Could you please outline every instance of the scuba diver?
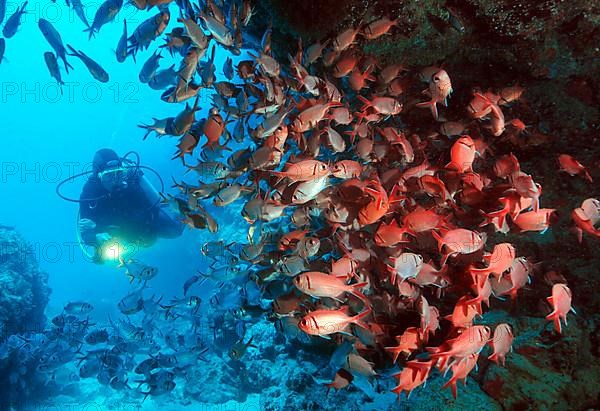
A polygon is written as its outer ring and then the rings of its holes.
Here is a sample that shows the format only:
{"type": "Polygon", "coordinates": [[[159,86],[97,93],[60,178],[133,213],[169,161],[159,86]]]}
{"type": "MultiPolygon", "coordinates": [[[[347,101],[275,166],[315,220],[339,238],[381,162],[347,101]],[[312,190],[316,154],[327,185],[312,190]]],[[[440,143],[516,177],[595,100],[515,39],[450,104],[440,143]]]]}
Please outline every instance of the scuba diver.
{"type": "Polygon", "coordinates": [[[102,252],[105,245],[115,243],[120,248],[124,245],[150,246],[159,238],[175,238],[182,234],[184,225],[177,217],[171,214],[162,202],[159,194],[146,178],[142,169],[148,169],[156,173],[153,169],[140,165],[139,156],[133,151],[120,158],[115,151],[105,148],[97,151],[94,156],[92,170],[70,178],[71,179],[83,175],[90,174],[82,190],[78,200],[68,199],[58,192],[65,179],[57,188],[57,192],[62,198],[79,203],[79,212],[78,231],[81,245],[94,248],[93,262],[103,262],[102,252]],[[135,162],[126,157],[133,153],[137,158],[135,162]]]}

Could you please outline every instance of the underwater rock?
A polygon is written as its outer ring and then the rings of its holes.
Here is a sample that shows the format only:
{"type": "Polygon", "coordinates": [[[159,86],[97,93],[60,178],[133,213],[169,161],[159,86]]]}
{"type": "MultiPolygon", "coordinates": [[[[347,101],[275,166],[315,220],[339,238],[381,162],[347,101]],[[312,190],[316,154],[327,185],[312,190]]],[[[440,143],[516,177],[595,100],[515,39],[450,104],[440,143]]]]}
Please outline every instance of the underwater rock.
{"type": "Polygon", "coordinates": [[[588,409],[596,404],[600,391],[597,381],[597,376],[600,371],[600,359],[592,352],[593,338],[596,331],[585,322],[578,319],[571,319],[574,323],[562,338],[558,338],[554,332],[550,331],[546,321],[542,318],[522,317],[512,322],[518,337],[515,341],[514,352],[507,354],[505,368],[492,364],[485,364],[480,371],[481,388],[507,410],[532,409],[534,403],[536,409],[588,409]]]}
{"type": "MultiPolygon", "coordinates": [[[[478,84],[482,87],[495,87],[516,82],[528,88],[527,99],[532,109],[532,120],[549,122],[553,132],[563,131],[583,146],[596,147],[591,130],[599,117],[597,97],[600,91],[600,78],[597,74],[597,46],[600,42],[600,9],[593,1],[577,0],[567,2],[556,0],[537,2],[502,0],[480,0],[458,1],[427,0],[423,1],[347,0],[336,2],[290,2],[278,0],[268,0],[257,4],[257,14],[270,18],[254,19],[248,29],[259,40],[270,23],[273,27],[272,44],[274,53],[284,62],[288,53],[293,54],[297,46],[296,38],[302,38],[303,47],[307,47],[315,41],[328,38],[346,28],[371,21],[383,16],[398,20],[398,27],[393,27],[389,34],[372,41],[358,40],[358,46],[365,54],[374,56],[382,66],[400,62],[406,67],[428,66],[441,63],[448,72],[461,73],[462,79],[453,78],[458,91],[462,84],[478,84]]],[[[527,125],[530,118],[521,118],[527,125]]]]}
{"type": "Polygon", "coordinates": [[[46,320],[44,314],[51,290],[48,286],[48,274],[40,270],[36,260],[33,247],[29,244],[11,227],[0,225],[0,337],[4,338],[9,335],[22,332],[43,330],[46,320]]]}
{"type": "MultiPolygon", "coordinates": [[[[25,360],[16,353],[25,353],[26,345],[17,334],[39,332],[44,330],[46,319],[44,313],[51,291],[48,285],[48,274],[40,270],[32,247],[11,227],[0,225],[0,384],[0,410],[8,410],[12,406],[20,407],[27,401],[27,397],[44,389],[43,378],[36,371],[37,362],[25,360]]],[[[28,355],[24,358],[32,358],[28,355]]]]}

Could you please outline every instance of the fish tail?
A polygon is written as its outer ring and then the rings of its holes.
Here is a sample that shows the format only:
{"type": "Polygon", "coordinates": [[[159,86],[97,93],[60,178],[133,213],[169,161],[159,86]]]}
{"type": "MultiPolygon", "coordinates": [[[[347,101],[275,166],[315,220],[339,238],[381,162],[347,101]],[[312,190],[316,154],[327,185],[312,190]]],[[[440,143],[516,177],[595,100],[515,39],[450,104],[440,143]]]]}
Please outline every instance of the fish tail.
{"type": "Polygon", "coordinates": [[[391,392],[396,393],[398,397],[398,401],[400,401],[401,395],[404,389],[403,389],[402,385],[398,385],[398,386],[392,389],[391,392]]]}
{"type": "Polygon", "coordinates": [[[431,233],[438,245],[438,250],[441,251],[443,247],[443,240],[440,234],[435,230],[431,230],[431,233]]]}
{"type": "Polygon", "coordinates": [[[359,326],[364,329],[368,329],[367,325],[363,322],[361,320],[371,313],[371,309],[369,308],[367,309],[361,313],[356,315],[357,316],[352,317],[351,322],[359,326]]]}
{"type": "MultiPolygon", "coordinates": [[[[73,48],[70,44],[67,44],[67,47],[70,51],[71,52],[66,54],[68,55],[78,57],[80,56],[79,52],[73,48]]],[[[67,67],[67,64],[65,60],[65,67],[67,67]]]]}
{"type": "Polygon", "coordinates": [[[368,108],[372,106],[372,103],[366,98],[362,96],[358,95],[358,99],[363,102],[364,106],[361,109],[361,111],[365,111],[368,108]]]}
{"type": "Polygon", "coordinates": [[[393,357],[393,364],[395,364],[396,363],[400,353],[401,352],[399,348],[398,350],[398,347],[384,347],[384,350],[389,352],[392,353],[393,357]]]}
{"type": "Polygon", "coordinates": [[[439,116],[438,113],[437,109],[436,100],[432,99],[432,100],[425,102],[421,102],[416,104],[416,107],[423,108],[428,108],[431,110],[434,120],[436,120],[437,121],[439,116]]]}
{"type": "Polygon", "coordinates": [[[95,31],[93,26],[91,26],[87,28],[82,31],[87,32],[89,33],[88,40],[91,40],[94,36],[95,38],[95,31]]]}
{"type": "Polygon", "coordinates": [[[580,244],[582,243],[583,239],[583,231],[582,229],[578,227],[574,227],[573,230],[577,236],[578,242],[580,244]]]}
{"type": "Polygon", "coordinates": [[[74,70],[74,67],[69,63],[68,62],[65,57],[65,59],[63,61],[65,66],[65,70],[68,75],[69,71],[69,68],[73,70],[74,70]]]}
{"type": "Polygon", "coordinates": [[[560,318],[557,311],[555,310],[546,316],[546,320],[553,321],[556,331],[560,334],[562,334],[562,328],[560,320],[560,318]]]}
{"type": "Polygon", "coordinates": [[[498,354],[496,353],[494,353],[489,356],[488,355],[488,360],[495,362],[497,365],[498,363],[498,354]]]}
{"type": "Polygon", "coordinates": [[[506,216],[508,215],[508,211],[507,209],[503,209],[503,210],[496,211],[489,213],[483,213],[486,219],[480,225],[480,227],[490,224],[494,223],[493,219],[497,218],[498,219],[497,224],[497,226],[500,230],[505,224],[506,216]]]}
{"type": "Polygon", "coordinates": [[[370,307],[369,299],[362,292],[357,290],[357,288],[361,288],[369,284],[365,282],[366,283],[360,283],[352,285],[353,290],[350,291],[350,293],[359,299],[364,303],[366,307],[370,307]]]}
{"type": "MultiPolygon", "coordinates": [[[[398,183],[394,185],[394,186],[388,200],[390,204],[391,203],[394,203],[402,201],[406,199],[407,198],[402,192],[399,183],[398,183]]],[[[403,231],[406,232],[406,230],[403,231]]]]}
{"type": "Polygon", "coordinates": [[[442,388],[445,388],[449,386],[451,387],[452,393],[455,400],[457,397],[457,387],[456,380],[453,376],[448,382],[446,382],[442,388]]]}
{"type": "Polygon", "coordinates": [[[442,371],[447,369],[447,365],[450,358],[450,356],[446,353],[439,353],[435,354],[431,354],[431,358],[433,359],[437,359],[437,367],[442,371]]]}

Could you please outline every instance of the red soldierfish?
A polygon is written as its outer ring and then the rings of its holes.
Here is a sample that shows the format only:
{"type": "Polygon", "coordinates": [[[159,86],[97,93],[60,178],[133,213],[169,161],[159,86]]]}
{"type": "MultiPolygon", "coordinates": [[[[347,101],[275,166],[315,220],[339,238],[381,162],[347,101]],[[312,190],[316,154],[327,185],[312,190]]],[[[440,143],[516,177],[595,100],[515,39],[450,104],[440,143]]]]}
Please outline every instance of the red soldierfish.
{"type": "Polygon", "coordinates": [[[362,172],[362,165],[354,160],[342,160],[337,162],[333,165],[331,170],[334,177],[343,179],[358,178],[362,172]]]}
{"type": "Polygon", "coordinates": [[[356,28],[350,28],[344,31],[334,38],[332,42],[332,47],[335,52],[341,52],[347,49],[351,45],[353,44],[356,37],[360,30],[360,26],[356,28]]]}
{"type": "Polygon", "coordinates": [[[538,231],[543,232],[548,229],[551,224],[552,218],[556,210],[554,209],[547,209],[543,208],[536,211],[531,211],[519,214],[513,221],[518,228],[522,231],[538,231]]]}
{"type": "Polygon", "coordinates": [[[451,161],[446,166],[447,169],[455,170],[461,173],[469,172],[473,172],[472,166],[476,152],[475,144],[471,137],[465,135],[458,139],[453,145],[451,149],[451,161]]]}
{"type": "Polygon", "coordinates": [[[447,341],[440,347],[428,349],[433,353],[429,356],[434,360],[438,360],[437,364],[440,370],[445,370],[447,366],[448,362],[451,358],[460,359],[470,355],[479,353],[483,347],[487,344],[490,338],[491,332],[489,327],[481,325],[476,325],[466,329],[457,337],[447,341]]]}
{"type": "Polygon", "coordinates": [[[572,297],[571,291],[565,284],[559,283],[553,285],[552,292],[552,296],[547,297],[548,302],[552,305],[553,311],[545,317],[548,320],[554,321],[555,328],[558,333],[562,333],[561,320],[562,318],[565,322],[565,326],[567,323],[567,315],[569,311],[575,312],[571,305],[572,297]]]}
{"type": "Polygon", "coordinates": [[[575,230],[578,237],[578,240],[581,244],[583,237],[583,231],[597,238],[600,238],[600,229],[596,229],[595,225],[600,219],[600,201],[596,199],[590,198],[585,200],[580,207],[573,210],[571,216],[576,225],[575,230]]]}
{"type": "Polygon", "coordinates": [[[364,104],[361,110],[363,112],[369,108],[373,108],[377,113],[388,116],[392,115],[396,115],[402,111],[402,104],[395,99],[391,97],[380,96],[374,97],[370,101],[367,99],[359,95],[358,97],[364,104]]]}
{"type": "Polygon", "coordinates": [[[330,310],[322,309],[313,311],[304,316],[299,323],[299,328],[307,334],[329,338],[328,335],[340,332],[346,332],[347,327],[351,324],[355,324],[365,329],[369,329],[362,321],[372,310],[368,309],[357,315],[353,316],[348,316],[346,307],[336,310],[330,310]]]}
{"type": "Polygon", "coordinates": [[[484,276],[486,277],[491,274],[499,280],[503,273],[510,268],[513,261],[516,257],[516,252],[514,246],[509,243],[502,243],[494,246],[494,248],[491,254],[484,256],[484,260],[488,262],[488,266],[484,268],[470,268],[469,270],[471,274],[475,274],[477,276],[484,276]]]}
{"type": "Polygon", "coordinates": [[[385,351],[392,353],[393,357],[393,363],[396,363],[400,353],[404,353],[410,355],[414,351],[418,349],[421,343],[420,332],[417,327],[408,327],[403,334],[395,337],[399,345],[392,347],[384,347],[385,351]]]}
{"type": "Polygon", "coordinates": [[[393,221],[388,224],[382,222],[379,226],[374,236],[375,242],[379,247],[392,247],[400,243],[410,241],[405,238],[407,231],[404,227],[399,227],[396,222],[393,221]]]}
{"type": "Polygon", "coordinates": [[[517,85],[509,87],[506,87],[500,90],[500,95],[497,104],[501,105],[505,105],[509,103],[519,99],[525,90],[524,88],[517,85]]]}
{"type": "Polygon", "coordinates": [[[447,230],[440,235],[436,231],[432,231],[432,234],[438,243],[438,249],[443,252],[441,265],[443,266],[450,255],[463,254],[470,254],[481,249],[485,242],[481,235],[479,233],[465,229],[459,228],[457,229],[447,230]]]}
{"type": "Polygon", "coordinates": [[[346,277],[338,277],[325,273],[314,271],[303,273],[295,277],[293,281],[295,286],[302,292],[313,297],[321,298],[326,297],[335,299],[340,301],[345,293],[353,294],[364,301],[367,298],[358,290],[367,285],[367,283],[349,284],[345,282],[346,277]]]}
{"type": "Polygon", "coordinates": [[[380,19],[372,22],[365,26],[362,32],[362,35],[365,39],[372,40],[384,35],[389,31],[391,27],[398,24],[398,19],[391,20],[386,17],[380,19]]]}
{"type": "Polygon", "coordinates": [[[474,304],[466,294],[457,301],[453,310],[452,314],[445,316],[444,318],[452,323],[453,326],[457,328],[467,328],[472,326],[474,318],[480,313],[479,304],[474,304]]]}
{"type": "Polygon", "coordinates": [[[438,118],[437,103],[440,103],[447,107],[447,99],[452,91],[452,87],[450,79],[447,72],[442,69],[432,75],[428,81],[429,83],[428,92],[431,98],[429,101],[415,104],[417,107],[428,108],[432,111],[433,117],[437,122],[438,118]]]}
{"type": "Polygon", "coordinates": [[[299,114],[293,122],[291,126],[291,130],[299,133],[304,132],[316,127],[317,124],[324,118],[326,113],[329,109],[333,107],[339,106],[342,104],[338,102],[331,102],[323,104],[316,104],[306,109],[299,114]]]}
{"type": "Polygon", "coordinates": [[[420,362],[422,361],[410,361],[406,363],[406,367],[399,373],[393,375],[398,381],[398,385],[391,391],[397,394],[400,399],[401,392],[406,391],[409,397],[411,392],[420,385],[424,384],[429,375],[432,365],[432,361],[420,362]]]}
{"type": "Polygon", "coordinates": [[[564,171],[572,176],[581,175],[587,179],[591,183],[593,180],[589,173],[586,169],[581,163],[571,156],[566,154],[562,154],[558,156],[558,160],[560,167],[560,171],[564,171]]]}
{"type": "Polygon", "coordinates": [[[512,350],[512,344],[514,337],[511,326],[505,323],[497,325],[492,339],[489,343],[493,350],[493,354],[488,357],[488,359],[497,363],[498,364],[500,363],[504,366],[506,354],[512,350]]]}
{"type": "Polygon", "coordinates": [[[541,196],[542,190],[541,186],[533,180],[531,176],[520,171],[510,177],[510,180],[517,193],[523,197],[529,198],[533,200],[533,210],[536,211],[539,209],[539,197],[541,196]]]}
{"type": "Polygon", "coordinates": [[[304,160],[297,163],[290,164],[287,166],[285,171],[281,172],[269,171],[273,174],[284,178],[288,178],[291,182],[306,181],[310,181],[330,174],[329,166],[325,163],[315,160],[304,160]]]}
{"type": "Polygon", "coordinates": [[[479,353],[474,353],[453,363],[450,367],[453,374],[449,381],[444,384],[443,388],[450,386],[452,390],[453,397],[456,399],[457,395],[457,388],[456,384],[458,380],[466,380],[468,375],[477,364],[479,353]]]}
{"type": "Polygon", "coordinates": [[[366,186],[363,191],[371,197],[371,201],[359,210],[358,217],[358,222],[363,226],[371,224],[377,221],[387,213],[389,209],[389,201],[387,193],[381,183],[375,180],[371,180],[366,186]]]}

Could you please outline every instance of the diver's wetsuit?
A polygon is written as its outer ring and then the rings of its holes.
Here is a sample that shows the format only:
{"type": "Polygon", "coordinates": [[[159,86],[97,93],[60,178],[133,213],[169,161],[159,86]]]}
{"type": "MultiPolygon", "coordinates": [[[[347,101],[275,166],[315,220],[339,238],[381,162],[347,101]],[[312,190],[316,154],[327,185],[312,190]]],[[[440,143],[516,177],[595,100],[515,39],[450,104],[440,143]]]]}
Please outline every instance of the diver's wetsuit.
{"type": "Polygon", "coordinates": [[[176,238],[183,232],[183,224],[167,212],[167,209],[156,201],[150,198],[140,183],[143,175],[142,170],[137,170],[134,175],[129,178],[127,187],[111,192],[105,189],[94,172],[83,187],[80,197],[80,219],[91,219],[97,226],[93,229],[82,231],[82,240],[86,245],[97,246],[96,234],[107,233],[118,240],[123,240],[128,243],[146,246],[150,245],[158,238],[176,238]]]}

